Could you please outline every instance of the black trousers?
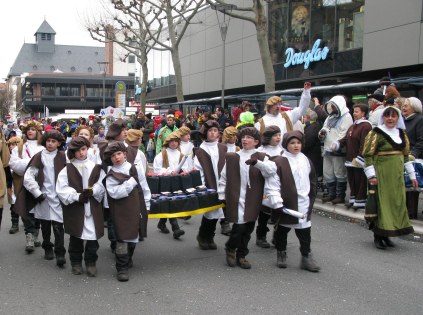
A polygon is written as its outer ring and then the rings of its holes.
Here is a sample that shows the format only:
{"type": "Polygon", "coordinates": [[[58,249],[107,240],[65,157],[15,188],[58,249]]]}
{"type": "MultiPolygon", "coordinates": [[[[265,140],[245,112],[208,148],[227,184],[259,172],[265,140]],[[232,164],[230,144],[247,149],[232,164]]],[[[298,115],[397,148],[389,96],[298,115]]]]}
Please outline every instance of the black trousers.
{"type": "Polygon", "coordinates": [[[104,216],[107,224],[108,238],[111,243],[112,243],[111,246],[113,249],[115,246],[116,245],[112,244],[116,242],[116,236],[113,222],[112,221],[110,214],[110,209],[108,208],[104,208],[104,216]]]}
{"type": "Polygon", "coordinates": [[[29,213],[24,220],[24,218],[22,218],[24,225],[25,234],[32,233],[30,234],[34,234],[35,231],[40,229],[40,220],[39,220],[35,218],[33,213],[29,213]]]}
{"type": "MultiPolygon", "coordinates": [[[[311,240],[311,227],[307,228],[301,229],[294,229],[297,237],[300,243],[300,251],[303,256],[307,257],[311,250],[310,248],[311,240]]],[[[292,229],[290,228],[279,225],[275,231],[275,246],[278,251],[286,251],[287,243],[288,232],[292,229]]]]}
{"type": "Polygon", "coordinates": [[[406,205],[408,212],[409,218],[412,219],[417,219],[418,209],[419,196],[420,192],[411,191],[407,191],[406,194],[406,205]]]}
{"type": "Polygon", "coordinates": [[[127,271],[129,267],[128,265],[129,263],[130,258],[132,258],[136,245],[136,243],[117,241],[115,254],[116,260],[116,269],[118,272],[123,271],[127,271]]]}
{"type": "Polygon", "coordinates": [[[18,224],[19,222],[19,215],[14,212],[13,207],[14,209],[14,204],[13,204],[11,205],[10,206],[11,220],[12,224],[18,224]]]}
{"type": "Polygon", "coordinates": [[[202,221],[199,230],[199,235],[202,239],[209,240],[213,240],[215,233],[216,227],[218,220],[219,219],[208,219],[203,216],[202,219],[202,221]]]}
{"type": "Polygon", "coordinates": [[[229,249],[236,250],[236,255],[239,259],[247,256],[249,252],[248,248],[248,244],[251,238],[251,234],[253,233],[255,225],[255,221],[252,222],[248,222],[243,224],[239,224],[235,223],[233,224],[231,233],[228,240],[225,245],[229,249]]]}
{"type": "MultiPolygon", "coordinates": [[[[256,231],[257,238],[262,238],[262,237],[266,238],[267,232],[269,232],[270,231],[267,225],[271,215],[264,212],[265,211],[260,211],[257,222],[257,226],[256,231]]],[[[270,210],[270,208],[267,208],[266,206],[266,208],[270,210]]]]}
{"type": "Polygon", "coordinates": [[[40,219],[42,235],[43,237],[42,248],[45,249],[50,248],[54,246],[54,252],[56,256],[64,257],[66,252],[64,245],[64,228],[62,223],[56,221],[48,220],[42,220],[40,219]],[[55,239],[54,244],[50,241],[51,237],[51,232],[52,228],[55,239]]]}
{"type": "Polygon", "coordinates": [[[97,240],[85,240],[85,250],[84,247],[84,240],[78,238],[71,235],[69,240],[69,244],[68,251],[72,267],[73,266],[82,264],[83,255],[84,253],[84,259],[85,263],[95,263],[98,258],[97,252],[99,248],[99,244],[97,240]]]}

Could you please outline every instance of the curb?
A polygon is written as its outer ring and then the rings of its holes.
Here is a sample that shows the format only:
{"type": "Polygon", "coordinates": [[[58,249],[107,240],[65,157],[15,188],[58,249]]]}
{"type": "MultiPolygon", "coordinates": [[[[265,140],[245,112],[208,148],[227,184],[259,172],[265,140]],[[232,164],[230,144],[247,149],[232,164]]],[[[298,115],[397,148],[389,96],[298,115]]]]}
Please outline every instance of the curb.
{"type": "MultiPolygon", "coordinates": [[[[313,211],[315,213],[322,216],[326,216],[330,215],[336,219],[353,223],[357,223],[364,226],[368,226],[367,225],[364,218],[364,211],[362,210],[355,211],[351,209],[349,209],[344,205],[334,205],[330,203],[322,203],[322,200],[316,199],[314,204],[313,211]]],[[[413,226],[414,230],[414,234],[403,237],[410,240],[423,242],[423,222],[418,220],[410,220],[413,226]]]]}

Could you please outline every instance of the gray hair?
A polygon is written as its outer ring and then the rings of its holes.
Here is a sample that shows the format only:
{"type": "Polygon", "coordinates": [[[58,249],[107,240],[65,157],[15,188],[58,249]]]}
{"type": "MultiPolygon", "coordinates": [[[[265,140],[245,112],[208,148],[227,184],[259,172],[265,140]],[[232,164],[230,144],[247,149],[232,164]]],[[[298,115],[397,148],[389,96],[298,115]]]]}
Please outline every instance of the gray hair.
{"type": "Polygon", "coordinates": [[[309,108],[308,108],[304,114],[304,116],[310,119],[311,120],[317,120],[318,116],[316,112],[313,110],[309,108]]]}

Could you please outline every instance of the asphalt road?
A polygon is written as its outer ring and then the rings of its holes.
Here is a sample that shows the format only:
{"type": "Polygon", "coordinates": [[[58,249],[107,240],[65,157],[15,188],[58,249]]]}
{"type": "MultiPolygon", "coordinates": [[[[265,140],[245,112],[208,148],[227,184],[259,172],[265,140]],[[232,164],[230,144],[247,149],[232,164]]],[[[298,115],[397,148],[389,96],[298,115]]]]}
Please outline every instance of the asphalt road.
{"type": "Polygon", "coordinates": [[[9,211],[5,210],[0,237],[0,314],[423,314],[423,243],[396,239],[397,248],[382,251],[374,248],[371,233],[359,225],[317,216],[313,216],[312,247],[316,259],[323,269],[320,273],[312,273],[299,269],[300,255],[295,234],[291,230],[288,247],[288,269],[276,268],[276,249],[260,249],[255,244],[255,233],[251,239],[249,260],[253,266],[251,270],[226,267],[224,248],[225,236],[217,234],[218,251],[203,251],[198,248],[195,238],[201,217],[197,216],[181,224],[186,233],[178,242],[169,235],[161,234],[156,228],[157,220],[149,220],[149,237],[137,246],[134,257],[134,266],[130,271],[130,281],[122,284],[116,280],[114,257],[109,250],[107,236],[100,240],[97,278],[71,275],[69,260],[65,269],[56,268],[55,261],[45,261],[40,247],[31,255],[24,254],[25,239],[22,225],[19,234],[9,235],[8,230],[10,226],[9,211]]]}

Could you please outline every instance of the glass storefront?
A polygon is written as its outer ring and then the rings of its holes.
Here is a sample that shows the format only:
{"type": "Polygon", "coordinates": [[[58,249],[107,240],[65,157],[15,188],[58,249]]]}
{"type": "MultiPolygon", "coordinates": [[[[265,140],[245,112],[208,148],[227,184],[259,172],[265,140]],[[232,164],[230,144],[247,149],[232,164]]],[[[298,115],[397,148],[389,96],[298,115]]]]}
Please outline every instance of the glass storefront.
{"type": "Polygon", "coordinates": [[[305,77],[309,77],[341,72],[360,70],[362,66],[363,26],[364,22],[364,0],[308,0],[304,1],[292,0],[276,0],[269,3],[268,11],[269,21],[269,45],[275,70],[276,81],[305,77]]]}

